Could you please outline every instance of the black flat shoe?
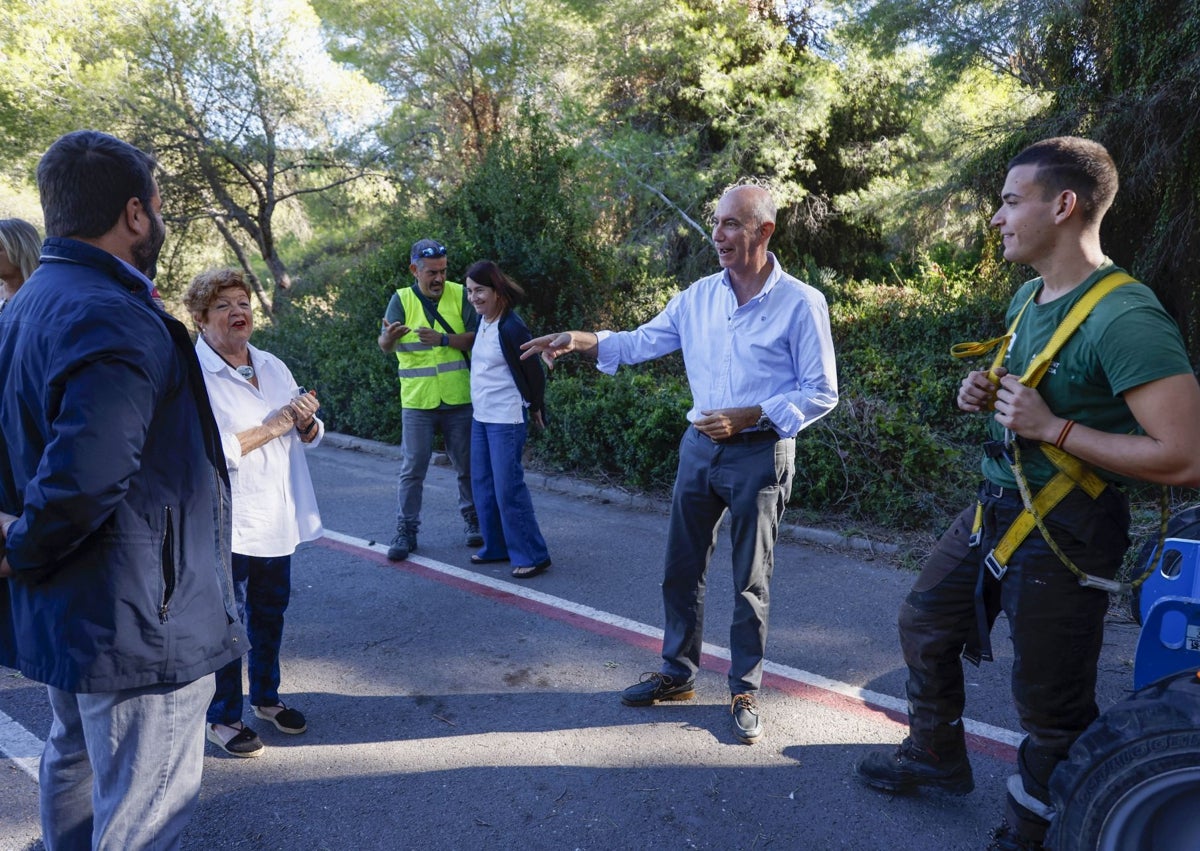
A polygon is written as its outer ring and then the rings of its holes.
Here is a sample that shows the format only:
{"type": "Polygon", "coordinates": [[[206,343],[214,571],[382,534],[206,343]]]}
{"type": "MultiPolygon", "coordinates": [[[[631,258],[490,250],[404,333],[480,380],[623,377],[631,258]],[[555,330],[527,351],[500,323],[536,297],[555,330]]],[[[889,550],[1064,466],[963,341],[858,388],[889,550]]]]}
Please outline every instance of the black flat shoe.
{"type": "Polygon", "coordinates": [[[512,572],[512,577],[525,579],[534,577],[546,571],[551,565],[551,560],[548,558],[533,565],[524,565],[515,567],[512,572]]]}
{"type": "Polygon", "coordinates": [[[479,565],[493,563],[510,561],[508,557],[503,557],[487,558],[472,554],[469,559],[471,564],[479,565]]]}

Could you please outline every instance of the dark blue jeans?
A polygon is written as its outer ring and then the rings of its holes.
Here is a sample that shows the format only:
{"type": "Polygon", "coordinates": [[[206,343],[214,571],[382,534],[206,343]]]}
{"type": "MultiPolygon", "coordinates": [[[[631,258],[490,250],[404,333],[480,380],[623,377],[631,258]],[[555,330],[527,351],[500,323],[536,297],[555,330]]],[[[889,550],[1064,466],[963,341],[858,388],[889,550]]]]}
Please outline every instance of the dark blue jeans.
{"type": "Polygon", "coordinates": [[[472,422],[470,462],[472,489],[484,544],[477,554],[480,558],[495,559],[509,558],[515,566],[531,566],[549,558],[548,549],[535,515],[530,493],[524,479],[522,458],[527,432],[525,423],[509,424],[482,423],[477,420],[472,422]]]}
{"type": "MultiPolygon", "coordinates": [[[[280,668],[279,659],[285,613],[290,597],[290,576],[291,556],[261,558],[232,553],[232,574],[238,613],[247,630],[250,647],[247,655],[250,704],[256,706],[272,706],[279,703],[280,668]]],[[[243,712],[242,661],[240,657],[216,672],[216,691],[207,713],[207,723],[231,724],[241,720],[243,712]]]]}
{"type": "Polygon", "coordinates": [[[720,445],[689,426],[680,444],[678,472],[673,491],[662,592],[665,612],[662,672],[683,681],[694,678],[701,662],[706,575],[724,514],[730,513],[734,599],[730,638],[731,665],[728,677],[731,695],[760,689],[768,626],[770,580],[773,572],[774,547],[794,475],[795,439],[720,445]]]}

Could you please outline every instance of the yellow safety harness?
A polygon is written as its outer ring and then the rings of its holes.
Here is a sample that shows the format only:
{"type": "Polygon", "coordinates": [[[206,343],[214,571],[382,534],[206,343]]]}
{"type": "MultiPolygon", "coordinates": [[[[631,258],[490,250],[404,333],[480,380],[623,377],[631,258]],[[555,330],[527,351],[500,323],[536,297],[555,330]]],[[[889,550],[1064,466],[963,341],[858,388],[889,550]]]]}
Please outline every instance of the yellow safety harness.
{"type": "MultiPolygon", "coordinates": [[[[1078,578],[1081,586],[1101,588],[1112,593],[1126,593],[1143,582],[1150,571],[1130,583],[1122,583],[1087,574],[1070,559],[1053,540],[1043,518],[1077,486],[1095,500],[1108,486],[1086,463],[1051,443],[1041,442],[1039,449],[1058,471],[1036,494],[1032,494],[1021,464],[1019,441],[1006,429],[1004,443],[1011,456],[1012,469],[1025,507],[984,560],[985,567],[998,579],[1002,577],[1013,554],[1035,527],[1055,554],[1078,578]]],[[[1117,287],[1133,282],[1133,278],[1122,272],[1112,272],[1090,288],[1070,310],[1041,352],[1032,359],[1020,381],[1024,386],[1036,387],[1065,343],[1079,327],[1100,300],[1117,287]]],[[[1000,347],[987,376],[994,383],[1000,383],[996,371],[1002,364],[1021,318],[1037,293],[1036,287],[1003,336],[979,343],[971,342],[952,345],[951,354],[957,358],[980,356],[1000,347]]],[[[1162,497],[1162,530],[1158,547],[1149,565],[1155,564],[1163,544],[1169,507],[1165,488],[1162,497]]],[[[982,503],[977,503],[971,543],[977,545],[982,527],[982,503]]]]}

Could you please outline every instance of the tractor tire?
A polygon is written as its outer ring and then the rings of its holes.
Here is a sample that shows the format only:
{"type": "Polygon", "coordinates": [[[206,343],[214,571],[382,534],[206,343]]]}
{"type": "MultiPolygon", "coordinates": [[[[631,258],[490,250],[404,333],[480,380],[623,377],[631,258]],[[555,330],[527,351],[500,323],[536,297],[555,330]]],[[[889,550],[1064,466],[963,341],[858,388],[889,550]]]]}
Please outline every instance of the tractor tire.
{"type": "Polygon", "coordinates": [[[1067,760],[1057,767],[1050,782],[1051,799],[1056,811],[1045,844],[1056,851],[1152,851],[1200,848],[1200,672],[1188,671],[1161,679],[1104,712],[1072,746],[1067,760]]]}

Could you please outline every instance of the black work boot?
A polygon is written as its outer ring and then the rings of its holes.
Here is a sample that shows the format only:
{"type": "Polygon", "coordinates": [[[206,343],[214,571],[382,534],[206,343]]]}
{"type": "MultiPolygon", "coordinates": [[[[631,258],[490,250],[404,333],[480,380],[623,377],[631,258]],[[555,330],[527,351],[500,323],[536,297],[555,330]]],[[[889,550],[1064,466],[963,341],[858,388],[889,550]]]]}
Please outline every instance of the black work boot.
{"type": "Polygon", "coordinates": [[[1000,826],[992,830],[990,836],[990,841],[987,847],[987,851],[1044,851],[1044,846],[1041,841],[1023,836],[1005,820],[1000,826]]]}
{"type": "Polygon", "coordinates": [[[856,766],[856,773],[868,786],[890,792],[905,793],[914,791],[923,786],[939,789],[953,794],[962,795],[971,792],[974,787],[972,770],[964,748],[946,748],[941,756],[930,749],[919,746],[909,736],[893,751],[877,750],[865,756],[856,766]]]}
{"type": "Polygon", "coordinates": [[[999,851],[1041,851],[1054,811],[1049,801],[1048,778],[1057,762],[1054,753],[1032,746],[1029,737],[1022,742],[1018,752],[1018,773],[1009,777],[1006,783],[1007,788],[1005,820],[992,834],[992,844],[987,847],[999,851]]]}
{"type": "Polygon", "coordinates": [[[396,534],[390,543],[387,555],[388,561],[400,561],[406,559],[411,551],[415,551],[417,547],[417,528],[414,524],[398,524],[396,534]]]}
{"type": "Polygon", "coordinates": [[[484,545],[484,540],[480,530],[477,514],[474,512],[464,513],[464,519],[466,528],[465,533],[465,544],[469,547],[478,547],[484,545]]]}

